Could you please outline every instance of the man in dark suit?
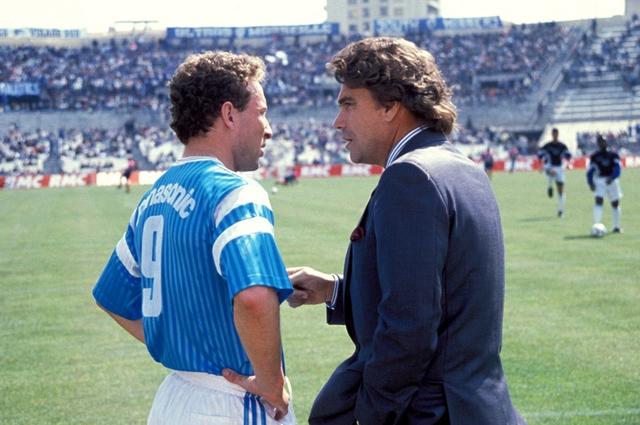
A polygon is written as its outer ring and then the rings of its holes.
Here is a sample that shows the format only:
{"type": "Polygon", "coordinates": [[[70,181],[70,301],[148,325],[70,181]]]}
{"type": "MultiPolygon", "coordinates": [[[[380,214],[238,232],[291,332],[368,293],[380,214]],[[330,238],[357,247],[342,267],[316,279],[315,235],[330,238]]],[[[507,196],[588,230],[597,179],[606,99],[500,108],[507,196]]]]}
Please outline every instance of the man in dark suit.
{"type": "Polygon", "coordinates": [[[329,66],[341,86],[338,102],[340,109],[333,125],[341,131],[353,162],[385,166],[381,179],[351,237],[343,276],[326,274],[307,267],[288,269],[295,291],[288,301],[293,306],[327,302],[329,324],[345,324],[355,346],[355,353],[338,367],[315,400],[309,419],[310,424],[352,425],[401,424],[442,424],[493,425],[525,423],[512,405],[499,355],[501,347],[504,291],[504,248],[498,207],[486,174],[450,144],[445,135],[453,130],[456,114],[449,91],[431,55],[410,42],[391,38],[369,38],[350,44],[333,58],[329,66]]]}

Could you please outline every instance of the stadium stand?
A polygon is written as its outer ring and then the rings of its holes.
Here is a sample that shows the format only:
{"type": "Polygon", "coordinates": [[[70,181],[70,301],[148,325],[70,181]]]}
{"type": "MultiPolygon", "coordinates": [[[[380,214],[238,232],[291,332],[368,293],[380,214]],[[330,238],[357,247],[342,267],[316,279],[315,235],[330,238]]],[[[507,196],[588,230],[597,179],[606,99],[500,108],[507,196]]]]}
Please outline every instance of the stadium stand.
{"type": "MultiPolygon", "coordinates": [[[[621,155],[640,154],[640,122],[635,127],[631,126],[624,130],[604,132],[601,134],[606,138],[608,146],[612,147],[621,155]]],[[[597,150],[597,140],[598,132],[583,132],[577,134],[577,146],[579,150],[583,155],[587,155],[597,150]]]]}
{"type": "MultiPolygon", "coordinates": [[[[111,41],[102,43],[96,41],[81,48],[41,46],[0,47],[0,81],[16,83],[37,83],[42,91],[41,96],[27,96],[6,98],[3,103],[4,110],[83,110],[145,109],[158,110],[166,105],[166,84],[176,67],[185,56],[204,47],[192,41],[174,45],[163,40],[142,38],[134,40],[111,41]]],[[[505,30],[474,34],[434,35],[430,34],[406,34],[408,38],[428,48],[441,63],[446,77],[453,83],[456,96],[461,103],[496,102],[506,99],[523,101],[536,84],[542,72],[564,46],[567,29],[554,23],[514,26],[505,30]]],[[[337,84],[325,71],[325,62],[347,42],[341,39],[300,45],[277,42],[255,47],[242,47],[243,51],[263,57],[268,66],[268,78],[265,89],[271,106],[316,107],[333,103],[337,84]]],[[[231,45],[223,47],[233,50],[239,50],[238,46],[231,45]]]]}
{"type": "Polygon", "coordinates": [[[11,125],[4,134],[0,135],[2,141],[0,144],[0,174],[33,174],[43,172],[46,161],[49,159],[51,147],[51,141],[55,138],[54,134],[48,131],[39,129],[34,131],[23,132],[17,125],[11,125]]]}
{"type": "MultiPolygon", "coordinates": [[[[128,156],[132,156],[138,162],[140,169],[165,169],[182,155],[183,147],[170,129],[151,126],[112,128],[60,128],[51,132],[40,130],[33,132],[23,131],[14,125],[3,137],[4,142],[0,148],[1,174],[82,173],[105,171],[118,171],[125,168],[128,156]]],[[[280,168],[294,165],[318,165],[348,163],[348,153],[343,148],[340,133],[325,122],[311,118],[293,123],[273,123],[273,140],[267,143],[263,165],[268,168],[280,168]]],[[[494,155],[500,159],[506,158],[511,147],[515,145],[522,154],[535,153],[535,145],[530,144],[534,140],[523,133],[516,133],[496,128],[479,128],[459,126],[451,136],[451,140],[468,156],[475,158],[489,145],[494,148],[494,155]]]]}
{"type": "Polygon", "coordinates": [[[552,117],[553,122],[581,121],[622,120],[640,116],[640,19],[635,15],[628,21],[613,20],[596,25],[584,33],[580,45],[575,51],[571,61],[566,66],[564,73],[564,81],[557,93],[552,117]]]}
{"type": "MultiPolygon", "coordinates": [[[[270,143],[264,159],[268,167],[281,168],[296,164],[328,164],[348,161],[338,133],[329,125],[336,112],[335,95],[339,85],[326,73],[325,62],[350,40],[338,35],[305,41],[277,38],[245,46],[232,40],[171,40],[143,33],[134,37],[87,41],[78,45],[0,45],[0,82],[17,88],[18,95],[0,95],[0,174],[69,173],[122,170],[129,155],[135,157],[140,169],[163,169],[181,155],[182,149],[168,125],[167,83],[178,63],[192,52],[215,48],[245,52],[262,56],[269,70],[265,90],[269,103],[275,143],[270,143]]],[[[470,156],[475,158],[489,145],[497,159],[506,158],[514,145],[522,155],[532,154],[550,126],[572,123],[571,131],[562,130],[563,136],[575,136],[577,148],[589,152],[595,129],[605,129],[613,144],[630,152],[637,152],[640,115],[640,19],[636,15],[626,21],[621,18],[593,21],[508,26],[489,30],[407,33],[405,37],[433,52],[453,90],[455,103],[459,106],[459,128],[451,138],[470,156]],[[589,127],[596,121],[602,125],[589,127]]]]}

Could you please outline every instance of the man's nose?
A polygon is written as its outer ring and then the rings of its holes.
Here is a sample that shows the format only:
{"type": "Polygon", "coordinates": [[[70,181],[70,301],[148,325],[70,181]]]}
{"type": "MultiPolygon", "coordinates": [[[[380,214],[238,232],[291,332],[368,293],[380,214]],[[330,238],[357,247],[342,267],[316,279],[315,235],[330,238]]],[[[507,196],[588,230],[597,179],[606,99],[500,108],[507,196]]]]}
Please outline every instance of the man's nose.
{"type": "Polygon", "coordinates": [[[337,129],[341,130],[345,127],[344,122],[343,116],[342,112],[339,112],[333,122],[332,126],[337,129]]]}
{"type": "Polygon", "coordinates": [[[267,121],[264,133],[264,139],[271,139],[273,135],[272,129],[269,122],[267,121]]]}

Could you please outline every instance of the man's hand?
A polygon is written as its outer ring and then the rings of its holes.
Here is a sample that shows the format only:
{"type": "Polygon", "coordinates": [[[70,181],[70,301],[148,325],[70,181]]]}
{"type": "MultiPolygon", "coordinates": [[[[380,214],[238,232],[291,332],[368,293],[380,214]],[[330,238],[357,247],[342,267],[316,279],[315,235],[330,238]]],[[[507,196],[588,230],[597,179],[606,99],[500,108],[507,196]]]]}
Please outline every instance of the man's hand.
{"type": "Polygon", "coordinates": [[[276,388],[269,388],[265,385],[255,376],[247,376],[241,375],[229,369],[223,369],[222,373],[224,378],[230,382],[240,386],[250,393],[260,396],[267,404],[266,409],[268,414],[276,420],[280,420],[287,416],[290,399],[289,395],[284,387],[284,383],[276,388]]]}
{"type": "Polygon", "coordinates": [[[325,302],[331,301],[334,285],[334,280],[332,275],[320,272],[309,267],[292,267],[287,269],[287,272],[294,288],[294,293],[289,297],[287,301],[291,307],[295,308],[305,304],[319,304],[325,302]]]}
{"type": "Polygon", "coordinates": [[[594,192],[595,192],[595,186],[594,184],[590,184],[589,186],[591,191],[594,192]]]}
{"type": "Polygon", "coordinates": [[[607,177],[606,180],[606,184],[609,185],[613,182],[613,178],[611,177],[607,177]]]}

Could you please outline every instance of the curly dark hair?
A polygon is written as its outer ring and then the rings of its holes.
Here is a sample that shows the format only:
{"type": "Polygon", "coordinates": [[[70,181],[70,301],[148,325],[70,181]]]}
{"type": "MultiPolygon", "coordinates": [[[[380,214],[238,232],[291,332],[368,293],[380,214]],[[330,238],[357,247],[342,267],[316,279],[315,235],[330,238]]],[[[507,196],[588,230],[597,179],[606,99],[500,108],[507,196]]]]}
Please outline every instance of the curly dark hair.
{"type": "Polygon", "coordinates": [[[417,117],[424,121],[434,129],[449,134],[453,129],[457,115],[455,106],[451,99],[451,92],[446,83],[431,54],[408,41],[400,38],[382,37],[373,37],[354,42],[348,45],[333,57],[327,67],[334,75],[338,82],[350,88],[367,88],[379,104],[384,105],[398,101],[417,117]]]}
{"type": "Polygon", "coordinates": [[[191,55],[180,65],[169,83],[172,121],[170,125],[181,142],[186,145],[191,138],[207,132],[213,126],[214,122],[219,116],[222,104],[228,101],[241,111],[247,106],[250,98],[250,93],[247,88],[250,81],[262,81],[265,73],[265,64],[260,58],[243,54],[236,54],[218,51],[208,51],[203,53],[191,55]]]}

